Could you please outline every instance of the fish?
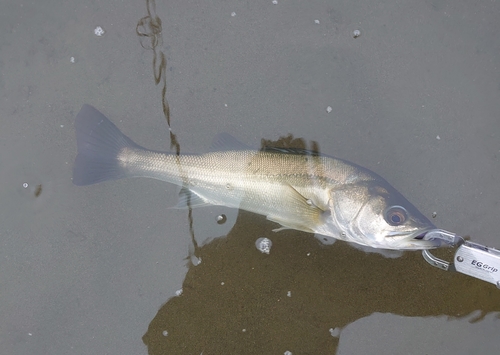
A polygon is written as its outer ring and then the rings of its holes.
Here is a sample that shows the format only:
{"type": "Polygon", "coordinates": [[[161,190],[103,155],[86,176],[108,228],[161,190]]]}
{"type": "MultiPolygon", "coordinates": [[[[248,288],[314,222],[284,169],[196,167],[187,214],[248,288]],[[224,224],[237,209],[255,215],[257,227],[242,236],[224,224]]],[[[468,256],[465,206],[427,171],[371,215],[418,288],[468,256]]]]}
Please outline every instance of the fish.
{"type": "Polygon", "coordinates": [[[129,177],[146,177],[160,180],[180,186],[179,201],[175,207],[182,208],[215,205],[237,208],[259,214],[280,225],[274,232],[292,229],[337,239],[375,249],[414,250],[432,249],[441,246],[439,241],[425,238],[426,234],[437,227],[383,178],[370,170],[345,160],[303,149],[291,149],[267,147],[260,150],[252,149],[226,133],[219,134],[214,141],[213,149],[203,154],[180,154],[144,149],[125,135],[106,117],[91,105],[85,104],[75,118],[77,153],[73,168],[73,184],[82,186],[129,177]]]}

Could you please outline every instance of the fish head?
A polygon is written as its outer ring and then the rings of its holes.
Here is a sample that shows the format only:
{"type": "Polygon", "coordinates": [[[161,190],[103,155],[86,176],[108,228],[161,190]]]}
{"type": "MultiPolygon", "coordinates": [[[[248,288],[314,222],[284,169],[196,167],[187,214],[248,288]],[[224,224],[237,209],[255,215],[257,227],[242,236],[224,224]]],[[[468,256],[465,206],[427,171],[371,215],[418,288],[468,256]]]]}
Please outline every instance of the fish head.
{"type": "Polygon", "coordinates": [[[345,185],[339,188],[335,188],[330,191],[329,207],[333,223],[341,233],[340,239],[375,248],[406,250],[431,249],[440,246],[440,242],[435,240],[425,240],[425,234],[436,227],[405,198],[387,182],[381,178],[345,185]]]}

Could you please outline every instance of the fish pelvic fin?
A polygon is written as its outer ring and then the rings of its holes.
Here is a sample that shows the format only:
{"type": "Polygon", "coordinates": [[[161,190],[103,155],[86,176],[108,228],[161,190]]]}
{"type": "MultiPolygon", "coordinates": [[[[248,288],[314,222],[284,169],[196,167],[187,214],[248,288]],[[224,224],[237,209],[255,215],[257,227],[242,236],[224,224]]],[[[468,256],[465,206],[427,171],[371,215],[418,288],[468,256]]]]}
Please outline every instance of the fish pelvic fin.
{"type": "Polygon", "coordinates": [[[78,153],[73,168],[73,184],[80,186],[89,185],[108,180],[113,180],[122,178],[128,176],[127,171],[120,162],[119,157],[120,152],[127,148],[142,148],[136,144],[129,138],[124,135],[111,121],[95,108],[87,104],[85,104],[77,115],[75,121],[77,144],[78,153]]]}

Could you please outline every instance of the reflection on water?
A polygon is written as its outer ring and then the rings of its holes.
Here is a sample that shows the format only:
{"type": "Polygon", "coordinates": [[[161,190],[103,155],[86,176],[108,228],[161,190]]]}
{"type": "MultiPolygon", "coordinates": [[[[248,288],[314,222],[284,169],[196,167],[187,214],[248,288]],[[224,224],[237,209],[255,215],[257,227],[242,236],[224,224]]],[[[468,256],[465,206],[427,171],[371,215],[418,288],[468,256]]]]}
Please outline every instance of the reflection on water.
{"type": "MultiPolygon", "coordinates": [[[[220,238],[202,246],[194,245],[192,252],[202,262],[195,266],[191,264],[183,285],[182,294],[169,300],[161,307],[143,338],[150,354],[282,354],[288,350],[295,354],[316,354],[335,353],[339,343],[339,331],[353,322],[376,312],[414,317],[437,316],[463,317],[475,311],[480,311],[472,321],[482,320],[487,313],[500,311],[500,292],[492,285],[460,274],[445,272],[429,266],[423,259],[420,252],[408,252],[398,259],[388,259],[381,255],[358,250],[341,241],[327,247],[309,234],[293,230],[275,233],[271,231],[276,225],[255,214],[241,211],[235,225],[226,238],[220,238]],[[259,237],[266,237],[272,240],[273,246],[269,254],[263,253],[254,246],[259,237]]],[[[304,146],[302,141],[290,136],[281,140],[279,146],[304,146]]],[[[271,143],[263,141],[263,147],[271,143]]]]}
{"type": "Polygon", "coordinates": [[[160,48],[163,43],[162,34],[162,22],[160,18],[156,13],[156,5],[154,0],[146,0],[147,15],[139,20],[136,26],[136,34],[139,36],[141,45],[144,49],[151,50],[153,54],[152,64],[155,83],[157,85],[161,83],[162,92],[161,96],[163,113],[169,127],[171,148],[174,148],[178,156],[180,153],[180,146],[176,136],[173,132],[171,128],[170,107],[166,95],[167,86],[165,69],[166,71],[167,60],[165,54],[160,48]]]}
{"type": "Polygon", "coordinates": [[[326,248],[309,234],[293,231],[274,233],[269,231],[275,226],[263,218],[247,212],[241,212],[235,226],[226,238],[217,239],[197,249],[197,255],[204,261],[196,267],[190,267],[183,285],[183,295],[171,299],[158,311],[143,339],[151,354],[209,354],[282,353],[289,348],[294,353],[333,353],[337,347],[339,339],[330,335],[330,329],[341,328],[374,312],[389,313],[413,317],[442,316],[462,317],[477,310],[481,311],[476,320],[482,319],[488,312],[500,311],[500,292],[492,285],[463,275],[444,272],[428,265],[418,252],[407,252],[399,259],[389,259],[377,254],[368,254],[340,241],[326,248]],[[266,235],[273,240],[273,249],[269,255],[259,252],[254,245],[256,236],[266,235]],[[166,329],[168,336],[162,334],[166,329]]]}

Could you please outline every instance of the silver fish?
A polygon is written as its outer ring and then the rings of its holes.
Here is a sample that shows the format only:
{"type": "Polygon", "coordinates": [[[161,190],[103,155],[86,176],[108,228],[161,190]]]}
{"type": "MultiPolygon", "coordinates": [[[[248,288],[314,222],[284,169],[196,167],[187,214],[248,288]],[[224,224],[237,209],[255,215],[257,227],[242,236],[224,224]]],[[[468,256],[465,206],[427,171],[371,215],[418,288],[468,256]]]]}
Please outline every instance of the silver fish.
{"type": "Polygon", "coordinates": [[[369,170],[344,160],[302,150],[269,148],[257,151],[248,148],[227,134],[220,135],[214,144],[219,150],[203,154],[175,154],[144,149],[120,132],[114,124],[95,108],[84,104],[75,121],[78,151],[73,170],[73,183],[77,185],[88,185],[103,181],[129,177],[149,177],[182,186],[178,206],[221,205],[245,210],[260,214],[282,226],[274,231],[293,229],[318,234],[374,248],[405,250],[429,249],[440,246],[440,242],[423,238],[436,227],[383,178],[369,170]]]}

